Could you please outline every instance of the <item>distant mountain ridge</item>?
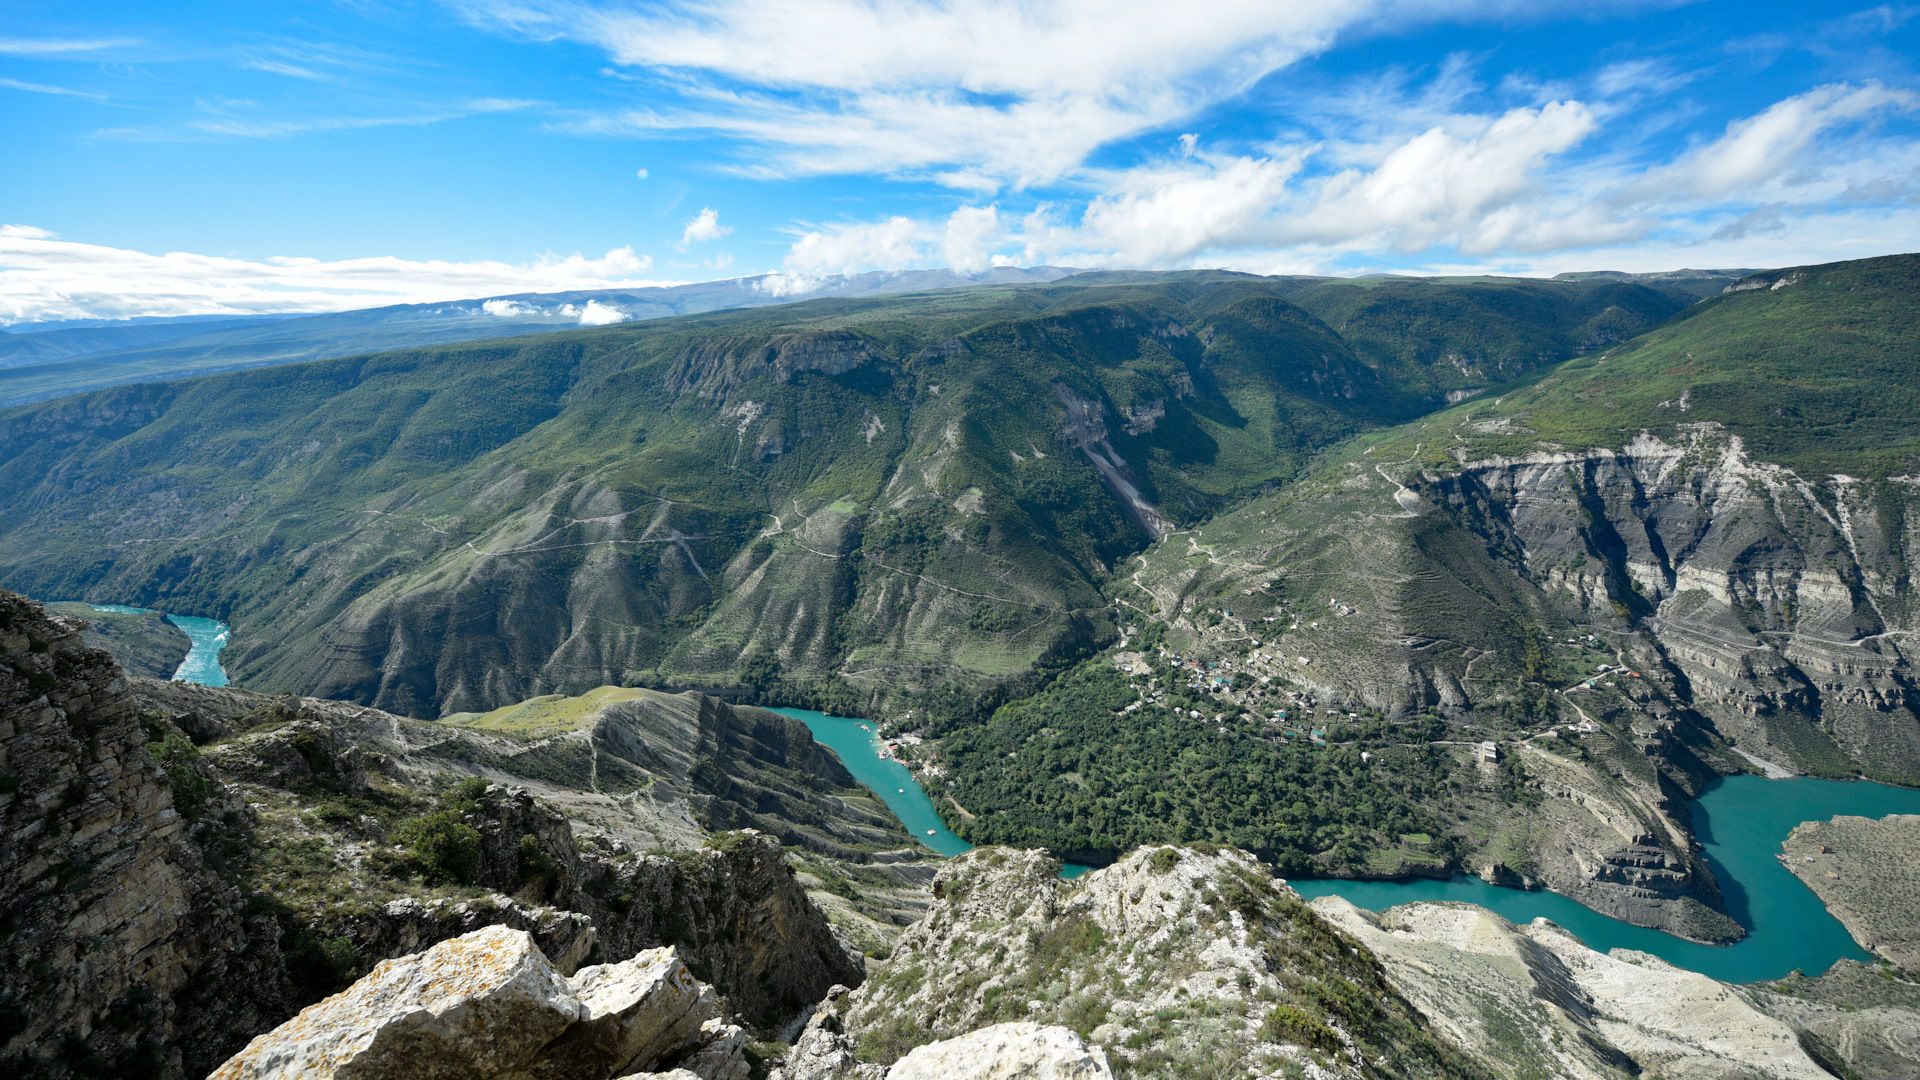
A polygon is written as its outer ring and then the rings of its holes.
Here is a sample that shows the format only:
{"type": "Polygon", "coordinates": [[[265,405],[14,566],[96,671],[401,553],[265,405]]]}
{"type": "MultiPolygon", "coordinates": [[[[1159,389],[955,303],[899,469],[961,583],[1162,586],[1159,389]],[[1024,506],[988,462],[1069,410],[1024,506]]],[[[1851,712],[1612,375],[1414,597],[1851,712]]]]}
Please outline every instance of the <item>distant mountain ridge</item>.
{"type": "Polygon", "coordinates": [[[1073,268],[1043,267],[997,267],[976,275],[942,269],[809,277],[772,274],[657,288],[521,293],[424,304],[394,305],[315,315],[192,316],[85,325],[94,321],[64,322],[40,331],[0,328],[0,408],[104,387],[386,350],[733,309],[775,305],[822,297],[860,297],[974,286],[1048,282],[1081,272],[1073,268]]]}

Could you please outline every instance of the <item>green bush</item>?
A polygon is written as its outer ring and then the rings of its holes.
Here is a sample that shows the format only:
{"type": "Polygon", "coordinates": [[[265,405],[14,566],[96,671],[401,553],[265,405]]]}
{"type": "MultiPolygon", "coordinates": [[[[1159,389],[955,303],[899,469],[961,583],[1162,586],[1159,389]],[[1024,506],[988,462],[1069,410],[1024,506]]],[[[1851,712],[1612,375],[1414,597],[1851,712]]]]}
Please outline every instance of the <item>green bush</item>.
{"type": "Polygon", "coordinates": [[[1259,1037],[1266,1042],[1286,1042],[1331,1052],[1340,1047],[1339,1038],[1329,1026],[1295,1005],[1281,1004],[1274,1007],[1263,1021],[1259,1030],[1259,1037]]]}
{"type": "Polygon", "coordinates": [[[193,763],[201,754],[190,740],[180,734],[171,734],[159,742],[146,744],[148,752],[162,767],[169,779],[176,811],[187,818],[196,820],[216,790],[214,782],[201,774],[193,763]]]}
{"type": "Polygon", "coordinates": [[[437,811],[405,823],[402,828],[403,837],[410,849],[414,861],[429,877],[450,880],[463,884],[469,884],[478,865],[480,833],[466,823],[461,814],[451,809],[437,811]]]}

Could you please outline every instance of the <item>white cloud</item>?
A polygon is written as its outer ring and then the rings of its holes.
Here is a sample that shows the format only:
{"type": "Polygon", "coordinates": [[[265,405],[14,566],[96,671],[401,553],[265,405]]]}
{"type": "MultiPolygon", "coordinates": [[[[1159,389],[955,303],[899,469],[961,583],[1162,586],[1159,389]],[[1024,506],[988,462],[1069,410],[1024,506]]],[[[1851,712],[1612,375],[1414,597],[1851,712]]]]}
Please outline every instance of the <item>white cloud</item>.
{"type": "Polygon", "coordinates": [[[1641,195],[1676,194],[1708,199],[1755,188],[1807,164],[1808,152],[1820,135],[1834,128],[1886,111],[1911,111],[1920,106],[1920,95],[1869,83],[1859,87],[1842,84],[1822,86],[1776,103],[1759,114],[1730,123],[1724,135],[1663,169],[1653,172],[1634,191],[1641,195]]]}
{"type": "Polygon", "coordinates": [[[1545,188],[1539,169],[1552,157],[1575,147],[1598,127],[1592,110],[1577,100],[1511,110],[1469,138],[1436,126],[1391,149],[1373,170],[1346,169],[1325,181],[1312,207],[1286,223],[1281,232],[1288,240],[1327,244],[1368,240],[1403,251],[1418,251],[1448,243],[1470,254],[1488,253],[1516,244],[1555,246],[1544,237],[1557,229],[1541,230],[1539,219],[1527,212],[1528,196],[1545,188]]]}
{"type": "Polygon", "coordinates": [[[492,316],[506,318],[535,314],[534,309],[517,301],[505,299],[488,299],[481,304],[483,312],[492,316]]]}
{"type": "Polygon", "coordinates": [[[717,210],[704,206],[700,213],[686,223],[680,245],[682,250],[693,244],[715,240],[731,233],[732,228],[719,225],[717,210]]]}
{"type": "MultiPolygon", "coordinates": [[[[1843,231],[1873,212],[1890,221],[1920,220],[1920,146],[1905,138],[1856,135],[1837,145],[1832,138],[1879,113],[1913,108],[1918,100],[1905,92],[1870,86],[1824,88],[1787,99],[1730,125],[1722,139],[1644,166],[1608,152],[1581,155],[1603,129],[1606,109],[1568,98],[1488,116],[1454,114],[1435,124],[1362,144],[1275,146],[1265,156],[1209,154],[1196,139],[1181,137],[1164,160],[1089,178],[1103,187],[1074,218],[1044,202],[1014,225],[1003,222],[997,206],[960,208],[944,221],[898,218],[812,230],[793,245],[786,269],[801,276],[922,266],[937,258],[963,271],[1012,262],[1121,267],[1229,266],[1294,273],[1348,266],[1368,252],[1383,266],[1418,268],[1409,256],[1518,266],[1572,251],[1588,262],[1606,252],[1679,251],[1674,264],[1708,265],[1699,247],[1755,264],[1753,242],[1769,237],[1811,251],[1819,221],[1843,231]]],[[[1432,115],[1422,104],[1407,113],[1424,121],[1432,115]]],[[[1855,251],[1836,233],[1833,251],[1855,251]]]]}
{"type": "Polygon", "coordinates": [[[402,303],[426,303],[503,294],[611,288],[636,288],[679,283],[646,279],[653,260],[627,247],[613,249],[600,258],[545,256],[526,263],[422,261],[375,257],[326,261],[295,256],[253,260],[179,252],[156,254],[53,239],[53,234],[30,226],[0,226],[0,323],[56,319],[300,311],[326,312],[402,303]]]}
{"type": "Polygon", "coordinates": [[[785,261],[788,271],[808,276],[827,274],[850,274],[866,269],[899,269],[922,261],[923,253],[919,241],[926,228],[905,216],[895,216],[881,222],[843,224],[808,232],[793,244],[785,261]]]}
{"type": "Polygon", "coordinates": [[[1171,5],[1158,0],[858,0],[685,0],[641,7],[562,0],[467,0],[465,11],[483,25],[544,39],[563,37],[599,45],[621,65],[662,73],[683,102],[578,121],[576,129],[643,134],[695,127],[724,131],[761,145],[746,170],[765,173],[920,172],[971,191],[1048,182],[1067,175],[1103,144],[1173,122],[1243,91],[1264,76],[1327,48],[1341,31],[1370,20],[1391,18],[1400,27],[1426,18],[1547,5],[1528,0],[1230,0],[1171,5]]]}
{"type": "Polygon", "coordinates": [[[135,39],[120,38],[104,39],[24,39],[0,38],[0,55],[55,56],[74,53],[99,51],[137,44],[135,39]]]}
{"type": "Polygon", "coordinates": [[[594,326],[607,325],[627,321],[631,316],[619,308],[603,304],[595,299],[590,299],[580,314],[579,321],[582,326],[594,326]]]}
{"type": "Polygon", "coordinates": [[[1079,234],[1054,239],[1105,253],[1100,261],[1107,264],[1133,266],[1165,265],[1217,247],[1240,246],[1272,230],[1271,214],[1283,203],[1289,179],[1299,170],[1303,154],[1279,160],[1239,157],[1188,163],[1176,168],[1149,168],[1123,175],[1113,190],[1093,200],[1086,209],[1079,234]]]}
{"type": "Polygon", "coordinates": [[[0,86],[30,92],[58,96],[77,97],[100,101],[108,100],[105,95],[63,87],[25,82],[7,78],[0,78],[0,86]]]}
{"type": "Polygon", "coordinates": [[[945,264],[956,271],[970,274],[983,272],[991,266],[993,250],[1003,239],[997,206],[962,207],[954,211],[947,221],[940,250],[945,264]]]}

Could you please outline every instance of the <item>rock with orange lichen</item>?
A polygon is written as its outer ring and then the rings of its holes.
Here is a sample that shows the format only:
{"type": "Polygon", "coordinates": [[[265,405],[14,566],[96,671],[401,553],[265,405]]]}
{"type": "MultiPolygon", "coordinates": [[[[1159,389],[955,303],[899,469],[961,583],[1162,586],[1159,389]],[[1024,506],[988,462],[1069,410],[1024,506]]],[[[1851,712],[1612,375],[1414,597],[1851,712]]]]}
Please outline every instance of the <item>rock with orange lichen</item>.
{"type": "Polygon", "coordinates": [[[308,1008],[289,1021],[256,1039],[212,1074],[216,1080],[250,1080],[285,1077],[386,1080],[489,1077],[523,1070],[560,1034],[588,1015],[588,1010],[526,933],[493,926],[444,942],[420,954],[384,961],[349,989],[308,1008]]]}
{"type": "Polygon", "coordinates": [[[559,973],[526,932],[494,925],[438,944],[424,952],[383,962],[346,991],[322,1001],[254,1041],[213,1073],[211,1080],[260,1080],[295,1077],[307,1080],[596,1080],[684,1065],[708,1080],[737,1080],[745,1075],[743,1030],[718,1020],[714,992],[697,981],[671,948],[650,949],[620,963],[585,968],[570,980],[559,973]]]}

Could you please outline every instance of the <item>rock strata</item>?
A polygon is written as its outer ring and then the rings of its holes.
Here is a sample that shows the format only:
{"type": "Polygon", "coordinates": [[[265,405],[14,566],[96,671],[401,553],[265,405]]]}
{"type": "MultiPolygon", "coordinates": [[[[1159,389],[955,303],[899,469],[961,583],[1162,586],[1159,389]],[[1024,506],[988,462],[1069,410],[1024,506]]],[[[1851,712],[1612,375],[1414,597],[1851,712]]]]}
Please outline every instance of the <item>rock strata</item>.
{"type": "Polygon", "coordinates": [[[291,990],[270,921],[251,917],[237,891],[207,872],[175,805],[173,784],[145,747],[152,737],[128,697],[120,670],[107,653],[84,646],[80,621],[51,618],[33,601],[0,591],[0,827],[7,839],[0,847],[0,932],[7,942],[0,970],[0,1073],[62,1077],[88,1071],[159,1076],[199,1075],[231,1049],[227,1025],[259,1031],[288,1003],[291,990]]]}

